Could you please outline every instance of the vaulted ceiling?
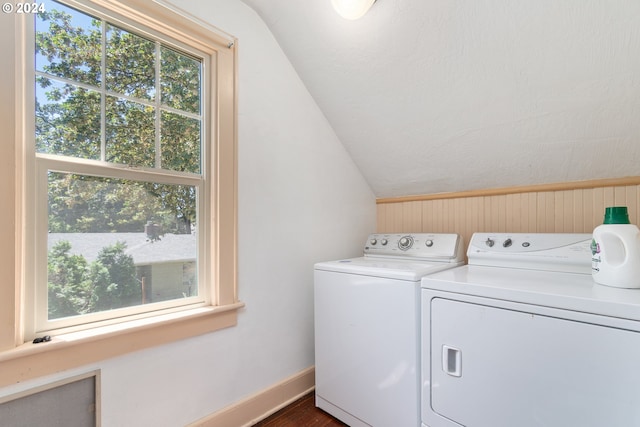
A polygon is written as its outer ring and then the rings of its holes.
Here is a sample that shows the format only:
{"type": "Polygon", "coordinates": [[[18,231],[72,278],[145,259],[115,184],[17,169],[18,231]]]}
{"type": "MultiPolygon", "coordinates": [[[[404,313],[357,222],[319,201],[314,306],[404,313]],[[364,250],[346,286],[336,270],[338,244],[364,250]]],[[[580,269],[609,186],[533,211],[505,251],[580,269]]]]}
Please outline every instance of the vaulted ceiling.
{"type": "Polygon", "coordinates": [[[640,2],[636,0],[603,1],[599,0],[378,0],[363,18],[349,22],[336,14],[329,0],[242,0],[262,17],[378,198],[396,196],[640,175],[640,2]]]}

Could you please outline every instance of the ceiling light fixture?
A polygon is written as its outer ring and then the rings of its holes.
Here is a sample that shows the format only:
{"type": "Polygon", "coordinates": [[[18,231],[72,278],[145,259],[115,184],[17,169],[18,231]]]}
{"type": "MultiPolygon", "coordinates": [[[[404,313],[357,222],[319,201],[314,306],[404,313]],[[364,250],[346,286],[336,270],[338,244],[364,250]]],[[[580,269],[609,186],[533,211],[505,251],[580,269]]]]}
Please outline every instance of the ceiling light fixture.
{"type": "Polygon", "coordinates": [[[376,0],[331,0],[333,6],[337,13],[341,16],[346,19],[353,20],[357,19],[363,16],[371,7],[376,0]]]}

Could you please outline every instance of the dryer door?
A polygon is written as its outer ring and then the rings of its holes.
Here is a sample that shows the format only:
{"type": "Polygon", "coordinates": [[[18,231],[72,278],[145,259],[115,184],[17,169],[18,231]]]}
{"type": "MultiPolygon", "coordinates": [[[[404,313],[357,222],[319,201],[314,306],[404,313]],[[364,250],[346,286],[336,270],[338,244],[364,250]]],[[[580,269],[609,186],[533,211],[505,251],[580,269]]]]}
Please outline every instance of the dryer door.
{"type": "Polygon", "coordinates": [[[468,427],[531,426],[619,426],[640,425],[640,333],[598,325],[607,318],[591,315],[580,315],[588,322],[569,320],[571,312],[544,310],[557,316],[536,314],[536,307],[523,305],[529,312],[440,298],[428,299],[431,311],[430,338],[430,396],[422,402],[429,405],[430,418],[437,421],[426,423],[431,426],[460,424],[468,427]]]}

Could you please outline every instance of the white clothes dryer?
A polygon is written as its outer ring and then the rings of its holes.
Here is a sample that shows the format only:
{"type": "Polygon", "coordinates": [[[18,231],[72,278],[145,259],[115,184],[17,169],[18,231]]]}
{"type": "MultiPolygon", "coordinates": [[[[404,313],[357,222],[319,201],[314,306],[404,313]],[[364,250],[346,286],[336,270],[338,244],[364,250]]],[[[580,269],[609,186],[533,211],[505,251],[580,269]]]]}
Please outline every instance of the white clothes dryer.
{"type": "Polygon", "coordinates": [[[591,277],[591,234],[529,234],[475,233],[469,245],[467,265],[431,275],[422,279],[422,426],[437,427],[495,427],[499,426],[544,427],[621,427],[640,425],[640,290],[612,288],[596,284],[591,277]]]}
{"type": "Polygon", "coordinates": [[[363,257],[319,263],[314,266],[316,405],[352,427],[411,427],[420,425],[419,325],[420,321],[420,279],[426,275],[463,264],[464,248],[461,236],[454,234],[421,234],[371,234],[365,244],[363,257]]]}

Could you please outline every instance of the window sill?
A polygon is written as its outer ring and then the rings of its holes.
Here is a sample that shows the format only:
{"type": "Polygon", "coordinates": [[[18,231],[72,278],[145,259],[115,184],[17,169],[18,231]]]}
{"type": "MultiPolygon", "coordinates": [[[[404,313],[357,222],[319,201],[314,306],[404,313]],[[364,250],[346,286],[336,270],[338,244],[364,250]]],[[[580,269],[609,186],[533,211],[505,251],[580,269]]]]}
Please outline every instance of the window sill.
{"type": "Polygon", "coordinates": [[[0,353],[0,387],[97,362],[132,352],[204,334],[237,325],[237,311],[245,305],[241,302],[218,307],[206,307],[113,325],[53,337],[52,341],[35,344],[29,342],[12,349],[0,353]]]}

